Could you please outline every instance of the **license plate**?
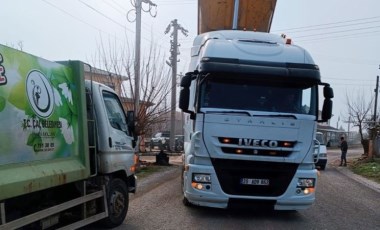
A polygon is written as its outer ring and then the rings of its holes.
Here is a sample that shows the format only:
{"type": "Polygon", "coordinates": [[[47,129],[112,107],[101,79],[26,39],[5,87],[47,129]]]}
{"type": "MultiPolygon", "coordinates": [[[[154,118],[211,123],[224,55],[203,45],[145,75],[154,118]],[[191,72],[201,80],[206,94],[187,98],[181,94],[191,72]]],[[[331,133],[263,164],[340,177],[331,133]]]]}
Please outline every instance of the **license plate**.
{"type": "Polygon", "coordinates": [[[246,178],[241,178],[240,180],[240,184],[247,185],[253,185],[268,186],[270,183],[269,179],[262,179],[246,178]]]}

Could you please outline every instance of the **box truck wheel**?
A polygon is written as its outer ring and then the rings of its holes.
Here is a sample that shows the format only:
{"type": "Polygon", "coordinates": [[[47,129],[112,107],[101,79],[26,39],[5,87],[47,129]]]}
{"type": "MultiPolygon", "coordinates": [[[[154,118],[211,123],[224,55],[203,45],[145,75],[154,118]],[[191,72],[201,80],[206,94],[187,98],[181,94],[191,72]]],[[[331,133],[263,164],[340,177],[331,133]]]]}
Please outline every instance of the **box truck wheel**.
{"type": "Polygon", "coordinates": [[[128,189],[126,183],[122,180],[118,178],[114,178],[109,182],[108,191],[107,197],[108,211],[109,216],[102,221],[103,225],[108,228],[112,228],[120,225],[124,220],[126,216],[128,209],[129,202],[128,189]]]}

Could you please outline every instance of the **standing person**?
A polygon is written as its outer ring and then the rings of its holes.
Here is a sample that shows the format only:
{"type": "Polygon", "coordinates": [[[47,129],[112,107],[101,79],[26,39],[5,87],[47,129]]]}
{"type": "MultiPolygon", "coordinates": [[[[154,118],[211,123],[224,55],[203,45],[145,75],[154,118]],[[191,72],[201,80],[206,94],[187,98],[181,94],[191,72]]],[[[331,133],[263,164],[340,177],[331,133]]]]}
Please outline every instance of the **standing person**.
{"type": "Polygon", "coordinates": [[[341,161],[340,166],[347,166],[346,156],[348,148],[348,146],[347,142],[343,136],[341,138],[341,142],[340,146],[341,150],[341,161]]]}

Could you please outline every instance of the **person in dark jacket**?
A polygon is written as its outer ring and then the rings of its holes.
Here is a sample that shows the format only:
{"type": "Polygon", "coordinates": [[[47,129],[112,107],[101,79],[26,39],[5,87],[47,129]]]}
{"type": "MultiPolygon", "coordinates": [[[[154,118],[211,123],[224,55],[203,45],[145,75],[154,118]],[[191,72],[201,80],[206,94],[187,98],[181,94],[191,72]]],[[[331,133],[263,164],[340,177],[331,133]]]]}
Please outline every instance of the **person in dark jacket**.
{"type": "Polygon", "coordinates": [[[341,151],[341,161],[340,166],[347,166],[346,156],[347,154],[348,146],[347,142],[344,137],[341,137],[341,141],[340,145],[341,151]]]}

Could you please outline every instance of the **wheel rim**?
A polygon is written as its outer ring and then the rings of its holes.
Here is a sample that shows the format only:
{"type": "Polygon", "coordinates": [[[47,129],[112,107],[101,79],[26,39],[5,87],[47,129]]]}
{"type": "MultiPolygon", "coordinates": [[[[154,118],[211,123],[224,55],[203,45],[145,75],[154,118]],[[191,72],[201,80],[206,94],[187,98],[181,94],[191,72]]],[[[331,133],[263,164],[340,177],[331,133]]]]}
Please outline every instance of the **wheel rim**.
{"type": "Polygon", "coordinates": [[[115,191],[112,195],[110,201],[111,210],[110,211],[112,215],[116,217],[121,215],[122,214],[124,209],[125,209],[125,198],[121,192],[115,191]]]}

